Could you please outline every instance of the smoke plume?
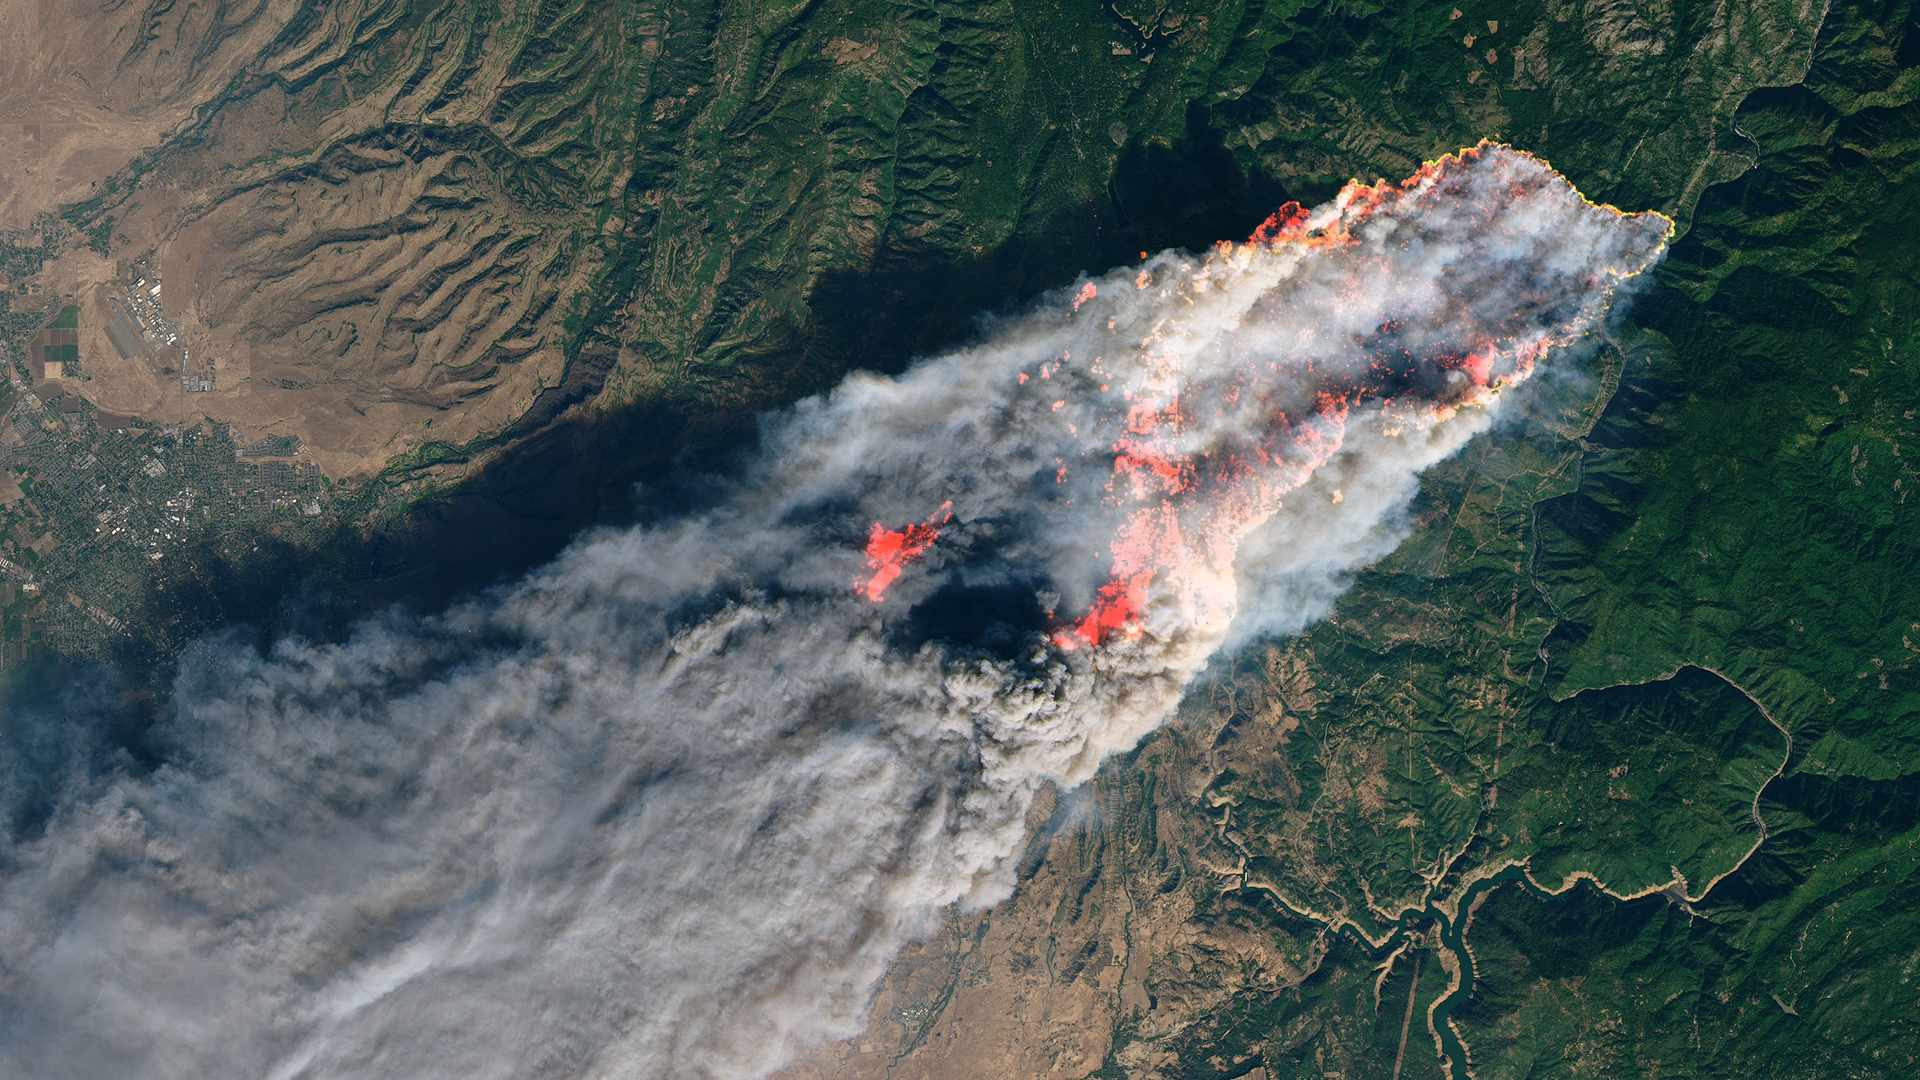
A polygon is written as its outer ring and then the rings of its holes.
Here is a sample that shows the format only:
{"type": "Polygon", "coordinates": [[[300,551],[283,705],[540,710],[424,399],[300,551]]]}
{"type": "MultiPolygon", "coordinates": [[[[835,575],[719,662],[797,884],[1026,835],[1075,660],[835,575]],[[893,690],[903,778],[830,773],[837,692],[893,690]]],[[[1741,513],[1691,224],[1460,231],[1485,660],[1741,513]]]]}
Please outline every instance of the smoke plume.
{"type": "Polygon", "coordinates": [[[155,771],[86,767],[65,778],[43,827],[6,835],[0,857],[0,1074],[43,1077],[753,1077],[777,1068],[798,1039],[855,1032],[872,986],[905,930],[945,904],[989,905],[1009,894],[1026,812],[1041,783],[1076,784],[1159,724],[1236,623],[1292,630],[1324,612],[1345,573],[1392,546],[1419,473],[1486,428],[1503,391],[1604,318],[1616,286],[1660,257],[1669,223],[1592,205],[1536,159],[1486,143],[1394,185],[1351,186],[1326,207],[1282,210],[1251,242],[1159,256],[1091,281],[994,331],[986,342],[887,379],[862,375],[769,421],[758,457],[700,514],[587,537],[527,580],[435,617],[375,620],[340,645],[283,641],[266,654],[214,639],[182,663],[155,771]]]}

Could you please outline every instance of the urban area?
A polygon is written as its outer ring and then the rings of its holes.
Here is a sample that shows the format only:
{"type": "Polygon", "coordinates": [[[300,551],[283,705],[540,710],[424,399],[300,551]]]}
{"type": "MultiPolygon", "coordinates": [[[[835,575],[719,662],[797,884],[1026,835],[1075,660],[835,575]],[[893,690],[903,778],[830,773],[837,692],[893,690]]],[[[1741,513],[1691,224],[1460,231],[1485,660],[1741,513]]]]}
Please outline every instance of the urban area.
{"type": "MultiPolygon", "coordinates": [[[[191,559],[194,551],[238,531],[318,523],[329,486],[314,464],[301,458],[298,438],[266,438],[243,443],[229,426],[194,417],[181,421],[114,415],[97,410],[81,390],[80,311],[71,298],[39,295],[29,278],[61,240],[62,223],[55,218],[37,223],[38,244],[0,243],[0,286],[6,290],[0,338],[8,379],[0,389],[0,649],[0,671],[52,652],[67,656],[103,656],[134,629],[157,563],[171,556],[191,559]]],[[[146,267],[134,266],[114,288],[106,337],[123,358],[138,356],[184,373],[193,361],[180,341],[180,325],[161,314],[162,282],[146,267]]],[[[215,388],[214,365],[201,360],[195,373],[181,375],[183,391],[194,394],[215,388]]]]}

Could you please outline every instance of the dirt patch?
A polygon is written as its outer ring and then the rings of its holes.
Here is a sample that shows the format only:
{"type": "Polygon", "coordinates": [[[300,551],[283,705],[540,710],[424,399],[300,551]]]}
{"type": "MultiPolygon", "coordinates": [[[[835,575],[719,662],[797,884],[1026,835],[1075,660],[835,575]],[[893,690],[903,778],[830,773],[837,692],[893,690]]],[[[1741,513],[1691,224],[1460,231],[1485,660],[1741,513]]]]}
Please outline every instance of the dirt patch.
{"type": "Polygon", "coordinates": [[[190,310],[199,294],[197,271],[207,265],[206,248],[209,235],[204,227],[183,229],[163,250],[157,262],[162,285],[162,312],[169,319],[179,319],[190,310]]]}
{"type": "Polygon", "coordinates": [[[829,41],[824,51],[837,64],[844,65],[868,59],[877,54],[877,45],[869,43],[862,43],[840,36],[829,41]]]}
{"type": "Polygon", "coordinates": [[[203,5],[106,5],[87,0],[0,3],[0,228],[26,228],[35,215],[94,197],[101,182],[191,116],[193,109],[218,94],[242,65],[277,35],[298,7],[296,0],[269,0],[227,24],[215,47],[169,48],[167,43],[203,42],[209,12],[203,5]]]}
{"type": "Polygon", "coordinates": [[[107,328],[115,319],[125,319],[125,309],[112,303],[125,295],[111,284],[114,266],[87,250],[72,252],[50,267],[48,277],[78,298],[81,310],[79,331],[80,377],[63,379],[62,384],[86,397],[98,408],[115,413],[134,415],[164,415],[169,419],[177,419],[178,407],[160,413],[168,401],[168,386],[144,352],[124,357],[108,335],[107,328]]]}

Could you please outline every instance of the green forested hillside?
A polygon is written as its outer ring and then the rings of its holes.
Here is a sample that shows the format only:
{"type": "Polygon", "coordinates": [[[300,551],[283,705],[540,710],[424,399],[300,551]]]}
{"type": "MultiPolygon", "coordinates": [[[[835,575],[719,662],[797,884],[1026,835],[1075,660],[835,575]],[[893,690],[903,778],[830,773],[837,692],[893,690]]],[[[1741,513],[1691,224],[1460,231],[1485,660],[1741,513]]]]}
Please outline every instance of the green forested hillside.
{"type": "MultiPolygon", "coordinates": [[[[1477,979],[1453,1017],[1476,1076],[1906,1076],[1919,1056],[1911,985],[1920,932],[1912,901],[1920,768],[1920,594],[1915,587],[1920,525],[1909,502],[1920,396],[1920,300],[1913,262],[1920,225],[1920,33],[1909,4],[1834,6],[1803,79],[1743,96],[1733,120],[1753,166],[1702,191],[1690,227],[1602,353],[1601,414],[1556,463],[1521,472],[1510,449],[1463,460],[1428,485],[1428,525],[1302,643],[1325,669],[1310,742],[1290,754],[1305,777],[1333,757],[1358,773],[1373,752],[1387,754],[1385,813],[1330,819],[1324,851],[1366,849],[1364,822],[1407,814],[1414,848],[1466,844],[1435,892],[1460,896],[1474,869],[1524,857],[1532,881],[1555,890],[1581,870],[1595,877],[1555,898],[1519,881],[1489,890],[1467,933],[1477,979]]],[[[1380,1037],[1347,1020],[1353,1075],[1385,1075],[1399,1011],[1352,998],[1368,960],[1328,964],[1324,990],[1273,1012],[1274,1030],[1343,1034],[1341,1014],[1388,1017],[1380,1037]]],[[[1397,872],[1408,891],[1445,862],[1395,859],[1385,848],[1348,895],[1378,897],[1397,872]]],[[[1268,1075],[1319,1075],[1331,1046],[1298,1041],[1276,1056],[1266,1040],[1268,1075]]],[[[1437,995],[1444,984],[1430,962],[1418,988],[1397,973],[1382,999],[1437,995]]],[[[1299,906],[1301,876],[1280,870],[1272,892],[1299,906]]],[[[1310,783],[1288,806],[1327,816],[1310,783]]]]}
{"type": "Polygon", "coordinates": [[[1667,262],[1575,377],[1542,384],[1523,432],[1481,442],[1428,476],[1414,536],[1360,579],[1330,620],[1294,641],[1249,651],[1190,695],[1186,716],[1101,782],[1099,825],[1050,843],[1010,910],[957,926],[936,950],[944,979],[910,961],[899,985],[948,985],[954,1014],[986,1007],[964,988],[1020,977],[990,946],[1013,923],[1045,921],[1056,954],[1103,957],[1096,945],[1121,931],[1141,950],[1164,920],[1186,918],[1191,939],[1154,954],[1145,1005],[1051,982],[1054,999],[1108,1001],[1114,1035],[1102,1076],[1401,1076],[1905,1077],[1919,1059],[1913,982],[1920,932],[1911,897],[1920,802],[1920,612],[1911,490],[1920,404],[1920,298],[1914,282],[1920,32],[1909,3],[1774,12],[1591,5],[1545,12],[1297,13],[1287,39],[1209,108],[1208,119],[1250,174],[1302,192],[1482,122],[1545,154],[1594,197],[1675,211],[1683,232],[1667,262]],[[1534,90],[1523,58],[1485,99],[1460,93],[1472,56],[1419,43],[1494,13],[1575,80],[1534,90]],[[1777,34],[1766,58],[1730,77],[1708,28],[1777,34]]]}
{"type": "MultiPolygon", "coordinates": [[[[1103,773],[1077,818],[1064,803],[1023,863],[1021,891],[995,911],[963,915],[890,977],[867,1036],[906,1075],[962,1075],[978,1046],[928,1035],[943,1014],[1002,1015],[1008,986],[1069,1008],[1103,1050],[1079,1075],[1198,1077],[1905,1077],[1915,1070],[1920,922],[1912,878],[1920,832],[1920,471],[1920,29],[1911,0],[1353,2],[1166,0],[421,3],[310,1],[220,99],[66,215],[80,233],[233,219],[263,281],[326,262],[371,297],[398,288],[395,341],[473,309],[492,321],[427,388],[464,409],[546,361],[523,395],[461,436],[421,435],[372,479],[338,485],[315,523],[199,537],[189,556],[155,559],[134,627],[100,649],[164,695],[171,648],[218,624],[322,634],[397,598],[431,604],[542,560],[583,526],[629,513],[632,489],[727,460],[763,409],[968,338],[977,319],[1154,249],[1238,237],[1286,198],[1309,202],[1489,136],[1542,154],[1593,199],[1673,214],[1681,229],[1670,257],[1610,331],[1536,384],[1524,416],[1426,477],[1412,536],[1307,634],[1222,658],[1173,726],[1103,773]],[[1043,939],[1046,965],[1014,966],[993,942],[1043,939]],[[344,218],[306,232],[301,208],[338,205],[344,218]]],[[[335,311],[275,306],[296,328],[335,311]]]]}

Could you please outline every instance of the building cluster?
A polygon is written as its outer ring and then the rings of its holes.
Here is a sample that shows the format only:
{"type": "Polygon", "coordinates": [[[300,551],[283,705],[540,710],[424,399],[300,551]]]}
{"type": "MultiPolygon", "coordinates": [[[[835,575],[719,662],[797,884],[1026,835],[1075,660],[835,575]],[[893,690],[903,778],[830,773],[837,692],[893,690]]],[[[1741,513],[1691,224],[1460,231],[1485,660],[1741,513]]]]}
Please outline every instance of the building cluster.
{"type": "Polygon", "coordinates": [[[0,662],[12,665],[47,647],[68,655],[100,654],[134,617],[155,564],[170,557],[192,559],[195,546],[210,537],[237,536],[316,519],[327,496],[324,478],[310,462],[283,460],[299,449],[298,439],[266,439],[242,446],[231,428],[215,423],[161,427],[115,418],[109,424],[77,395],[34,392],[16,379],[0,425],[0,582],[0,662]]]}
{"type": "Polygon", "coordinates": [[[180,321],[164,317],[161,301],[162,283],[154,276],[140,276],[127,288],[128,306],[149,341],[157,347],[170,347],[179,349],[183,358],[187,357],[187,351],[182,343],[180,321]]]}
{"type": "Polygon", "coordinates": [[[139,356],[155,376],[178,372],[183,392],[189,394],[214,392],[217,381],[215,364],[210,360],[203,361],[204,373],[187,373],[195,358],[184,342],[181,321],[166,317],[162,303],[162,283],[156,275],[135,270],[132,281],[124,287],[124,298],[116,295],[107,301],[113,316],[104,329],[109,341],[125,360],[139,356]]]}

